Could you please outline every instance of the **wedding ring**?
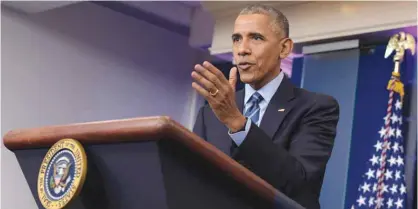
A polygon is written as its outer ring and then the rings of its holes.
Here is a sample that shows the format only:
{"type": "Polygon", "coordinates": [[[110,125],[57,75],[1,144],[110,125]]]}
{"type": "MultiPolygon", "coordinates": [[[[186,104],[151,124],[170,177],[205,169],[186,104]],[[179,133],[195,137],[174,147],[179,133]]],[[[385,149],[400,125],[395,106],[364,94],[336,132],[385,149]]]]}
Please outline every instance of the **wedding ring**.
{"type": "Polygon", "coordinates": [[[220,89],[216,89],[216,90],[213,94],[210,90],[209,92],[211,96],[216,96],[218,94],[219,90],[220,89]]]}

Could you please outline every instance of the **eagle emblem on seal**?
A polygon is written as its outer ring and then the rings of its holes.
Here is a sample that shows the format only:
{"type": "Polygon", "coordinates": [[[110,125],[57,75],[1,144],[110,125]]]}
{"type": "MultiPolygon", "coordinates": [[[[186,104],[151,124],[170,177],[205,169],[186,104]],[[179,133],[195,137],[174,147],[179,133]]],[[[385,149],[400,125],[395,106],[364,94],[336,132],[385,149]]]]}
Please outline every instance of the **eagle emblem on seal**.
{"type": "Polygon", "coordinates": [[[64,192],[72,178],[69,174],[70,168],[72,164],[68,158],[64,156],[64,157],[59,158],[53,166],[53,175],[51,179],[50,177],[50,182],[49,186],[52,191],[56,194],[60,194],[58,193],[64,192]]]}

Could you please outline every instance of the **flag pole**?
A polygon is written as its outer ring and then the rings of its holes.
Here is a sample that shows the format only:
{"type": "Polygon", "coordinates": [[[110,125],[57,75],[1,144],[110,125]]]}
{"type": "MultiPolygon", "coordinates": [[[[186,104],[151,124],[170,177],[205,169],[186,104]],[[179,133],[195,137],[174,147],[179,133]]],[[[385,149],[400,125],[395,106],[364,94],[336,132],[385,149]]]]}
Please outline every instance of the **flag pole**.
{"type": "MultiPolygon", "coordinates": [[[[387,86],[387,90],[389,90],[389,97],[386,117],[385,118],[385,133],[383,141],[383,145],[380,160],[380,176],[378,176],[377,191],[377,200],[381,200],[383,196],[383,186],[384,175],[386,168],[386,154],[388,149],[389,143],[389,135],[391,119],[394,94],[397,93],[401,96],[401,105],[403,102],[404,94],[404,85],[400,79],[400,63],[404,60],[405,51],[409,49],[413,55],[415,52],[415,38],[410,34],[403,32],[399,32],[401,33],[396,34],[391,37],[387,46],[385,54],[385,58],[387,58],[391,55],[393,51],[397,51],[396,52],[393,58],[394,64],[394,69],[391,77],[389,81],[387,86]]],[[[379,209],[383,204],[383,202],[378,201],[376,205],[375,209],[379,209]]]]}

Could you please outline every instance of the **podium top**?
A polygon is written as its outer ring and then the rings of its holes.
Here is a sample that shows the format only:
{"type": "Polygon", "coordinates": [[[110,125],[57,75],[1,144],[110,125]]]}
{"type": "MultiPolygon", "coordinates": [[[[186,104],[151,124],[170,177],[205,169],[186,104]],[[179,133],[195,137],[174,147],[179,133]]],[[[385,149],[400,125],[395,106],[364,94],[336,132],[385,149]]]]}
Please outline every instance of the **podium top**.
{"type": "Polygon", "coordinates": [[[82,145],[95,144],[107,144],[112,143],[135,142],[147,140],[157,140],[165,138],[177,141],[195,152],[206,160],[230,175],[239,182],[245,185],[263,197],[273,202],[286,202],[286,205],[293,205],[293,208],[302,208],[295,202],[280,192],[272,186],[218,149],[198,136],[167,116],[158,116],[156,117],[147,117],[105,121],[81,123],[35,128],[13,130],[7,133],[3,139],[4,144],[8,149],[13,150],[41,148],[51,147],[56,142],[64,138],[72,138],[78,140],[82,145]]]}
{"type": "Polygon", "coordinates": [[[9,150],[25,149],[49,147],[61,139],[66,138],[73,138],[84,144],[100,144],[113,143],[130,142],[148,140],[158,140],[165,136],[175,133],[181,129],[186,129],[169,117],[161,116],[156,117],[152,117],[134,118],[114,120],[91,122],[62,125],[48,126],[36,128],[18,129],[10,131],[3,137],[4,144],[9,150]]]}

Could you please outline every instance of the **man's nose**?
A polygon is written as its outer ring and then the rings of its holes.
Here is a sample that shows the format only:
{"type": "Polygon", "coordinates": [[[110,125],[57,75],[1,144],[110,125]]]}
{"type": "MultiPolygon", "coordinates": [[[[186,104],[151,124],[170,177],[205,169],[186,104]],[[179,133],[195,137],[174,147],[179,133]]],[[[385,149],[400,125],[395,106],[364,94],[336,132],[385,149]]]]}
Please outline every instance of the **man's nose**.
{"type": "Polygon", "coordinates": [[[238,55],[243,56],[250,55],[251,53],[251,49],[249,45],[248,41],[244,40],[243,39],[239,45],[238,50],[238,55]]]}

